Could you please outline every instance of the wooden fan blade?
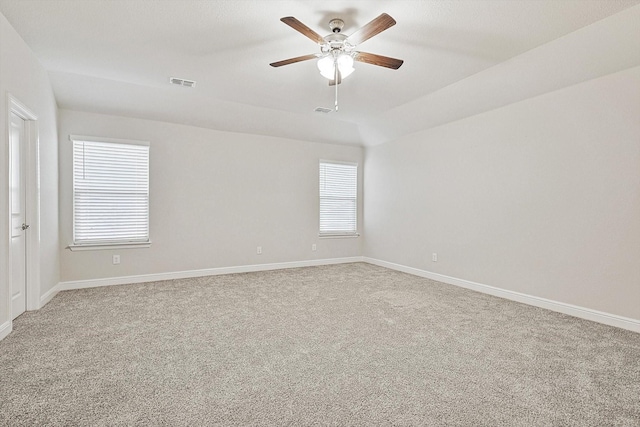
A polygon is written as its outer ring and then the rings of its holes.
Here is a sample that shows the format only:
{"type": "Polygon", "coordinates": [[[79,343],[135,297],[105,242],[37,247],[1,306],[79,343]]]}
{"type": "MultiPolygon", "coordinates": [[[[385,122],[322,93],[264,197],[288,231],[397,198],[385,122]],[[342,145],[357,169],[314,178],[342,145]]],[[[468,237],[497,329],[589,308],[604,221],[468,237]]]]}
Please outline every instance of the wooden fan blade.
{"type": "Polygon", "coordinates": [[[370,64],[389,68],[393,69],[397,69],[403,64],[403,60],[393,58],[380,55],[363,52],[356,52],[354,60],[357,61],[370,64]]]}
{"type": "Polygon", "coordinates": [[[310,39],[319,44],[323,44],[325,42],[324,38],[301,22],[293,17],[282,17],[281,21],[310,39]]]}
{"type": "Polygon", "coordinates": [[[273,67],[278,67],[294,63],[308,60],[317,58],[318,57],[314,54],[308,54],[310,55],[306,55],[288,59],[276,62],[269,64],[273,67]]]}
{"type": "Polygon", "coordinates": [[[384,13],[371,21],[346,39],[351,45],[358,45],[372,37],[391,27],[397,23],[392,17],[385,13],[384,13]]]}

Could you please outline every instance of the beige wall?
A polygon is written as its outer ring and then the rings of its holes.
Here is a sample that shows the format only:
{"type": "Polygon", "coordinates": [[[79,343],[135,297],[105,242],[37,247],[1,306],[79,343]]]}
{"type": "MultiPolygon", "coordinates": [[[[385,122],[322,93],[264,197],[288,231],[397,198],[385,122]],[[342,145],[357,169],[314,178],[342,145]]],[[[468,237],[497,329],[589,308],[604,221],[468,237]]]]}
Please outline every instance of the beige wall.
{"type": "MultiPolygon", "coordinates": [[[[318,239],[318,163],[320,159],[348,161],[362,164],[363,150],[359,147],[342,146],[218,131],[168,123],[64,110],[59,111],[61,273],[63,281],[79,280],[224,267],[357,256],[362,255],[361,238],[335,239],[318,239]],[[65,247],[72,242],[72,164],[70,134],[74,134],[150,141],[150,220],[151,248],[87,251],[71,251],[65,247]],[[121,254],[121,265],[112,265],[112,254],[121,254]],[[256,246],[263,246],[263,255],[256,255],[256,246]],[[317,244],[317,252],[310,251],[312,243],[317,244]]],[[[359,209],[362,222],[362,203],[359,209]]]]}
{"type": "Polygon", "coordinates": [[[40,242],[40,295],[44,294],[55,286],[59,279],[58,203],[58,164],[56,116],[57,108],[47,74],[28,47],[7,21],[0,13],[0,138],[2,145],[0,153],[0,326],[10,320],[10,292],[7,263],[9,246],[8,189],[7,167],[8,163],[7,97],[9,93],[16,98],[38,117],[40,173],[39,182],[40,224],[32,224],[30,232],[39,234],[40,242]]]}
{"type": "Polygon", "coordinates": [[[640,320],[640,68],[633,68],[435,128],[365,150],[365,256],[514,291],[640,320]],[[438,262],[431,262],[432,252],[438,252],[438,262]]]}

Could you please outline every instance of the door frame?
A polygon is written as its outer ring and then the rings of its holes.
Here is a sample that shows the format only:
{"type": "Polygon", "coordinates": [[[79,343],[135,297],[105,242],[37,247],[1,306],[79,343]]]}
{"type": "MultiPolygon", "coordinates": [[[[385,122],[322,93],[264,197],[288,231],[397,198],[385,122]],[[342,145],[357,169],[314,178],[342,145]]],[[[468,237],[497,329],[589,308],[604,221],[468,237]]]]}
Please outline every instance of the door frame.
{"type": "MultiPolygon", "coordinates": [[[[40,292],[40,194],[39,169],[40,167],[39,154],[38,117],[29,108],[10,93],[7,93],[7,124],[11,123],[11,114],[13,113],[23,119],[25,124],[23,148],[25,157],[25,221],[31,226],[25,236],[26,250],[25,256],[26,270],[26,311],[41,309],[40,292]]],[[[8,241],[9,249],[6,262],[8,268],[5,276],[6,282],[11,288],[11,225],[9,220],[8,241]]],[[[6,180],[10,183],[10,154],[7,150],[6,180]]],[[[5,137],[8,151],[10,136],[10,126],[8,125],[5,137]]],[[[10,217],[11,205],[10,194],[7,194],[7,213],[10,217]]],[[[9,316],[11,317],[11,301],[9,297],[9,316]]]]}

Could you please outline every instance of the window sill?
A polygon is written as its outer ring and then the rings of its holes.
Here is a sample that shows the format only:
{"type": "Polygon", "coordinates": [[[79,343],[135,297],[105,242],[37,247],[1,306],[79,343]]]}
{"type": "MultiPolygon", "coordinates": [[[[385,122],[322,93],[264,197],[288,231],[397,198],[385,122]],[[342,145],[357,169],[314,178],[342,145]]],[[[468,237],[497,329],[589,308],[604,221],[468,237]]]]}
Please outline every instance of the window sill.
{"type": "Polygon", "coordinates": [[[319,234],[319,238],[322,239],[330,239],[351,238],[357,238],[361,235],[357,233],[355,234],[319,234]]]}
{"type": "Polygon", "coordinates": [[[83,251],[98,250],[121,249],[127,249],[148,248],[151,246],[151,242],[141,242],[139,243],[130,242],[126,243],[113,243],[85,244],[77,245],[71,244],[67,247],[72,251],[83,251]]]}

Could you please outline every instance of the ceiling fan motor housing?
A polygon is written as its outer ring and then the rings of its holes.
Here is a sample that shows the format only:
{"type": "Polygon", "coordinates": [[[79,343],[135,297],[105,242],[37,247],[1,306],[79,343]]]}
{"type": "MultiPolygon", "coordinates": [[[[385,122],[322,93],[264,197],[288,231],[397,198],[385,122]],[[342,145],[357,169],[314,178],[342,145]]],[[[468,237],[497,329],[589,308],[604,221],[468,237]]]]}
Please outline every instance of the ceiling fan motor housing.
{"type": "Polygon", "coordinates": [[[328,50],[344,50],[347,46],[348,43],[346,41],[347,37],[343,34],[336,33],[332,33],[324,37],[325,43],[325,48],[328,50]]]}

